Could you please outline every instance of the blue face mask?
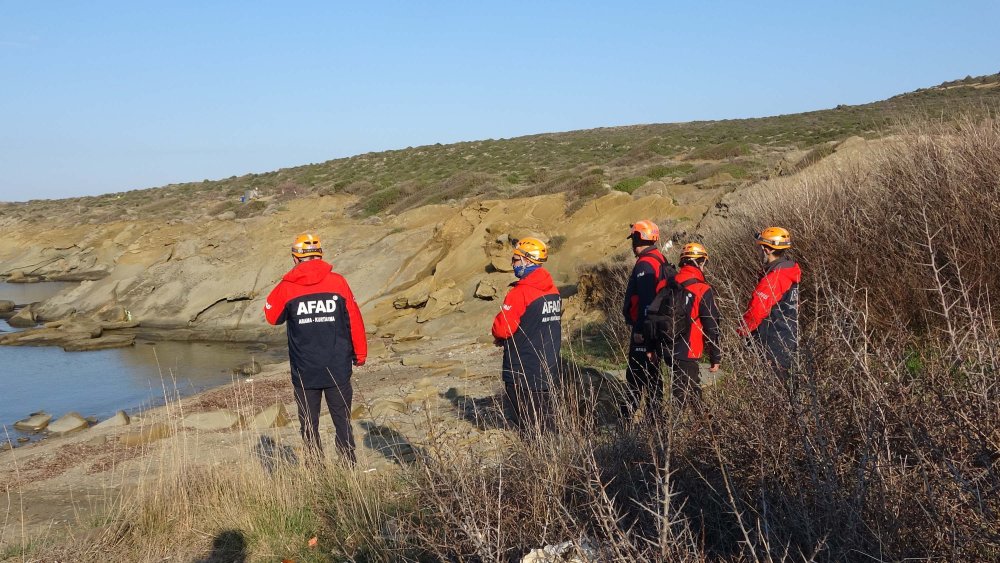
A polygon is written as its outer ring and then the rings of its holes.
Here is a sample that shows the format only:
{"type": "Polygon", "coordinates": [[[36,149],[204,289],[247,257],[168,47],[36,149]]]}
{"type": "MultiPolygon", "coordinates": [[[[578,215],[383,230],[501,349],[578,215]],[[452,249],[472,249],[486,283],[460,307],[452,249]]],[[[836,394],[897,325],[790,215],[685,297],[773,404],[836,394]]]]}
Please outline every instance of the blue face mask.
{"type": "Polygon", "coordinates": [[[523,261],[520,266],[514,266],[513,269],[514,275],[519,279],[523,278],[541,266],[527,261],[523,261]]]}

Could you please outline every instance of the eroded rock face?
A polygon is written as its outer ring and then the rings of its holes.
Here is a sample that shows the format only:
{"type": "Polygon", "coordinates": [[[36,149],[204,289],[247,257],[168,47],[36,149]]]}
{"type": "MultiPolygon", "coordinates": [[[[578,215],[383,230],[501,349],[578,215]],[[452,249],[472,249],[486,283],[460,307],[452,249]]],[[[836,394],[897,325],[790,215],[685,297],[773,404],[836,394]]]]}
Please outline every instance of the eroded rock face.
{"type": "Polygon", "coordinates": [[[377,221],[363,221],[344,212],[355,201],[348,195],[294,199],[270,216],[228,221],[204,220],[199,223],[175,223],[159,220],[127,221],[90,225],[54,225],[27,238],[16,222],[0,226],[0,275],[25,277],[25,270],[52,280],[56,275],[93,278],[50,299],[22,314],[26,327],[34,325],[33,313],[48,321],[75,315],[101,322],[140,323],[147,331],[168,330],[178,338],[281,341],[285,328],[267,326],[262,313],[265,297],[292,266],[287,244],[303,231],[318,231],[323,240],[327,260],[348,280],[369,326],[386,330],[380,334],[483,332],[483,316],[492,317],[495,305],[483,300],[503,298],[506,284],[515,280],[510,274],[511,240],[531,235],[553,244],[546,267],[560,286],[577,282],[579,265],[599,261],[626,249],[625,235],[629,224],[642,216],[661,220],[663,231],[694,224],[716,201],[714,190],[671,185],[644,198],[614,191],[568,214],[563,194],[422,207],[377,221]],[[37,240],[52,241],[41,253],[52,265],[38,266],[37,240]]]}

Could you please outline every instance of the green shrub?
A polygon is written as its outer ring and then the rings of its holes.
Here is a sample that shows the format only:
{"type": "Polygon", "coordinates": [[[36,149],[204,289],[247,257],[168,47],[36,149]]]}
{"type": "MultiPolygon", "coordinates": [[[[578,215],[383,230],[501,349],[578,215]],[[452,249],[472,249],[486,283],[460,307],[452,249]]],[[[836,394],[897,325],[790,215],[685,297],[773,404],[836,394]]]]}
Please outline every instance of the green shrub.
{"type": "Polygon", "coordinates": [[[661,165],[655,166],[645,171],[644,175],[649,178],[654,180],[663,178],[668,176],[673,177],[682,177],[694,171],[695,166],[689,163],[684,163],[676,165],[661,165]]]}
{"type": "Polygon", "coordinates": [[[395,187],[390,187],[378,191],[368,197],[364,204],[363,211],[369,215],[375,215],[387,209],[399,199],[400,195],[399,189],[395,187]]]}
{"type": "Polygon", "coordinates": [[[238,206],[234,210],[237,218],[246,218],[258,215],[267,207],[266,203],[260,200],[254,200],[238,206]]]}
{"type": "Polygon", "coordinates": [[[719,160],[741,156],[749,154],[749,146],[745,143],[734,141],[730,141],[722,143],[716,144],[698,148],[692,151],[686,158],[696,160],[719,160]]]}
{"type": "Polygon", "coordinates": [[[633,177],[624,179],[614,184],[613,189],[615,190],[624,192],[630,194],[643,185],[648,181],[646,177],[633,177]]]}

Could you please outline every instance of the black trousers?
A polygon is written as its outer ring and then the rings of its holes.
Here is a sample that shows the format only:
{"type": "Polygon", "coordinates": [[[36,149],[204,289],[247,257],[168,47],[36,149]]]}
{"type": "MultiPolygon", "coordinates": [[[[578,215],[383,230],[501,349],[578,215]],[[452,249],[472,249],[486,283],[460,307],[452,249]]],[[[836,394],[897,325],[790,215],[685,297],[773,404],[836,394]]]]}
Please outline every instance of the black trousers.
{"type": "Polygon", "coordinates": [[[540,432],[550,431],[551,417],[550,393],[545,390],[532,390],[525,386],[504,382],[505,397],[510,420],[521,432],[526,432],[532,429],[536,429],[540,432]]]}
{"type": "Polygon", "coordinates": [[[343,385],[317,389],[305,389],[293,386],[300,425],[300,432],[307,447],[315,453],[322,453],[322,444],[318,430],[321,402],[324,397],[336,431],[336,447],[351,464],[355,463],[355,443],[350,419],[353,391],[350,381],[343,385]]]}
{"type": "Polygon", "coordinates": [[[669,363],[671,358],[663,356],[661,347],[635,343],[634,335],[630,343],[626,377],[625,401],[622,406],[621,411],[623,418],[628,418],[639,408],[642,398],[646,398],[647,410],[647,416],[658,416],[662,410],[663,392],[663,382],[660,367],[661,358],[669,363]],[[647,356],[650,349],[656,353],[652,360],[647,356]]]}
{"type": "Polygon", "coordinates": [[[696,407],[700,405],[702,397],[702,391],[700,385],[700,368],[697,360],[685,359],[674,359],[672,371],[672,392],[674,400],[680,405],[683,406],[690,404],[696,407]]]}

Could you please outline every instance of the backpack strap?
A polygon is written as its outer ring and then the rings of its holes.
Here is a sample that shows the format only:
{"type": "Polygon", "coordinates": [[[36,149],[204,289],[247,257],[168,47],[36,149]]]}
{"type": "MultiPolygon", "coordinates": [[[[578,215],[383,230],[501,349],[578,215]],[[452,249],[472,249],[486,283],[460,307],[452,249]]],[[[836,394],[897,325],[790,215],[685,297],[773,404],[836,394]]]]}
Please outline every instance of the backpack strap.
{"type": "Polygon", "coordinates": [[[666,286],[668,281],[672,278],[675,273],[672,267],[667,260],[660,252],[659,254],[650,254],[640,257],[639,261],[653,262],[658,266],[654,268],[657,277],[656,292],[658,293],[666,286]]]}

